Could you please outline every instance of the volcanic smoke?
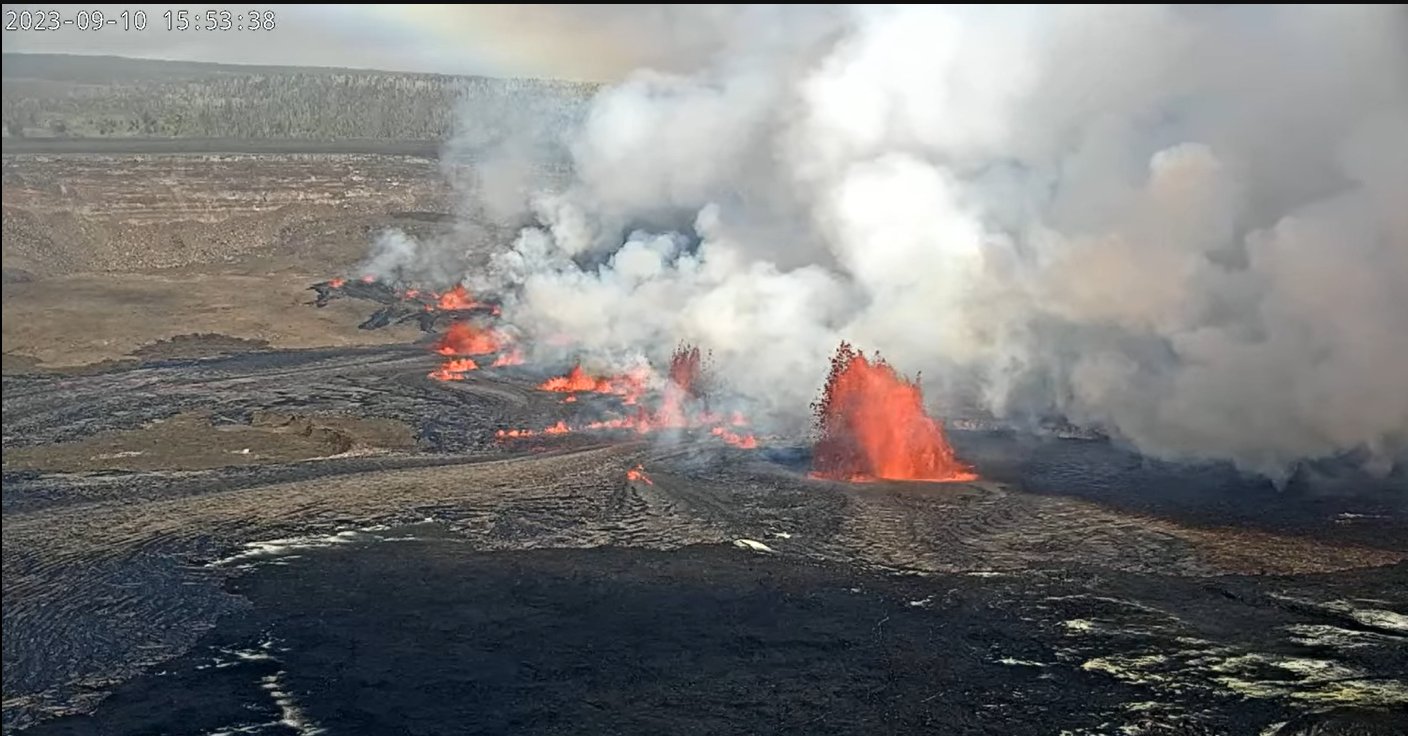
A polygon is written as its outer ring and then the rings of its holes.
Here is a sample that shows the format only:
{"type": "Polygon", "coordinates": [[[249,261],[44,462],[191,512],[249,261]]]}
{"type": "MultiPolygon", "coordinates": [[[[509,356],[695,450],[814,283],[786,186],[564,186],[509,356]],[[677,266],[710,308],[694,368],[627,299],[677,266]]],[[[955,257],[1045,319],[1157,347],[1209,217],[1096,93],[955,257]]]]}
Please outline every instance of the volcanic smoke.
{"type": "Polygon", "coordinates": [[[881,479],[896,480],[959,481],[977,479],[970,469],[958,462],[939,424],[926,413],[919,383],[903,378],[883,359],[868,360],[862,353],[843,341],[836,351],[821,401],[814,406],[820,438],[814,447],[813,476],[860,483],[881,479]]]}
{"type": "Polygon", "coordinates": [[[505,322],[535,344],[536,358],[579,356],[606,371],[643,359],[663,367],[669,341],[686,340],[713,352],[730,390],[769,431],[798,432],[816,388],[797,376],[828,358],[842,338],[867,345],[907,368],[943,375],[927,393],[1015,428],[1038,427],[1048,418],[1098,430],[1155,457],[1224,460],[1284,480],[1306,459],[1356,457],[1378,476],[1408,463],[1408,335],[1399,316],[1408,312],[1408,219],[1399,203],[1408,201],[1408,17],[1399,5],[1046,7],[1029,12],[930,6],[708,6],[709,23],[686,24],[717,35],[718,53],[664,75],[653,63],[550,117],[466,105],[446,160],[495,164],[461,182],[464,209],[518,234],[471,275],[462,259],[477,222],[422,242],[395,230],[379,237],[360,272],[415,277],[501,295],[505,322]],[[565,183],[531,181],[539,170],[571,172],[565,183]],[[556,335],[571,335],[570,349],[556,350],[556,335]]]}

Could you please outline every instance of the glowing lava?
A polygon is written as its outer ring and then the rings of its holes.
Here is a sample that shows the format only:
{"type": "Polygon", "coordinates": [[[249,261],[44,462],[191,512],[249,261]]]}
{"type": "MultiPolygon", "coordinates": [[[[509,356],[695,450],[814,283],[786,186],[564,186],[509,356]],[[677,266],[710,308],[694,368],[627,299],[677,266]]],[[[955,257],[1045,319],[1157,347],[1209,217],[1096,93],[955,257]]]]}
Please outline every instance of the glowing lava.
{"type": "Polygon", "coordinates": [[[506,341],[504,336],[493,330],[479,328],[469,322],[454,322],[436,343],[435,349],[440,355],[459,356],[482,355],[501,351],[506,341]]]}
{"type": "Polygon", "coordinates": [[[882,359],[872,361],[846,343],[841,343],[833,360],[822,400],[814,407],[820,438],[814,447],[813,476],[856,483],[881,479],[902,480],[963,481],[977,478],[969,468],[958,462],[939,424],[925,412],[920,385],[902,377],[882,359]]]}
{"type": "Polygon", "coordinates": [[[541,390],[571,394],[589,392],[618,395],[623,397],[623,404],[634,405],[644,389],[644,376],[637,374],[595,377],[585,371],[579,364],[573,367],[566,375],[549,378],[538,386],[541,390]]]}
{"type": "MultiPolygon", "coordinates": [[[[478,364],[466,356],[491,354],[504,349],[507,338],[497,331],[479,328],[469,322],[454,322],[435,344],[435,352],[449,357],[438,370],[428,374],[430,378],[444,381],[464,379],[467,372],[479,369],[478,364]]],[[[506,365],[516,357],[519,362],[523,359],[516,349],[499,355],[494,361],[493,366],[506,365]]]]}
{"type": "Polygon", "coordinates": [[[341,288],[345,285],[346,281],[345,279],[338,277],[334,277],[336,278],[329,279],[327,283],[331,288],[341,288]]]}
{"type": "MultiPolygon", "coordinates": [[[[682,346],[674,352],[662,391],[654,396],[660,401],[654,411],[639,405],[632,413],[583,423],[562,431],[628,430],[643,434],[663,429],[709,429],[710,434],[728,444],[743,449],[755,449],[759,443],[754,435],[729,429],[747,427],[748,421],[740,412],[734,411],[727,417],[709,411],[702,397],[706,385],[700,350],[689,346],[682,346]]],[[[634,406],[645,391],[649,375],[644,371],[609,377],[594,377],[578,365],[565,375],[551,378],[539,385],[542,390],[567,393],[564,403],[574,403],[578,392],[587,392],[621,395],[623,404],[634,406]]],[[[528,437],[556,432],[521,429],[498,431],[499,438],[528,437]]]]}
{"type": "Polygon", "coordinates": [[[756,438],[751,434],[738,434],[727,429],[721,426],[716,426],[710,431],[713,435],[718,437],[728,444],[743,449],[754,449],[758,446],[756,438]]]}
{"type": "Polygon", "coordinates": [[[439,295],[437,299],[437,309],[448,311],[473,309],[479,305],[463,285],[459,284],[452,289],[439,295]]]}
{"type": "Polygon", "coordinates": [[[589,374],[578,363],[566,375],[553,377],[548,379],[539,385],[540,390],[559,392],[589,392],[598,391],[604,393],[609,393],[609,382],[604,379],[595,378],[589,374]]]}
{"type": "Polygon", "coordinates": [[[638,464],[634,467],[627,470],[626,476],[629,481],[638,481],[643,482],[648,485],[653,485],[653,482],[646,472],[641,464],[638,464]]]}
{"type": "Polygon", "coordinates": [[[446,361],[439,369],[428,374],[431,379],[444,381],[464,380],[466,372],[477,370],[479,366],[470,358],[459,358],[446,361]]]}
{"type": "Polygon", "coordinates": [[[694,398],[700,398],[703,393],[703,368],[700,350],[696,347],[681,344],[672,355],[669,373],[670,383],[681,390],[685,394],[694,398]]]}

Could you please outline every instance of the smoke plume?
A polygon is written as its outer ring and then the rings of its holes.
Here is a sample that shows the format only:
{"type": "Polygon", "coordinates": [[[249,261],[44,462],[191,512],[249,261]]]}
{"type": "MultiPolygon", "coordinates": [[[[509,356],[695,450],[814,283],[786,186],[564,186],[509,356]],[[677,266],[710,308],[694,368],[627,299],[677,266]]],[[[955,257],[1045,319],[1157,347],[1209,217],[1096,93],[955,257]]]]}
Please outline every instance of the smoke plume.
{"type": "Polygon", "coordinates": [[[530,194],[513,213],[498,196],[489,209],[523,227],[469,281],[510,294],[504,317],[530,335],[564,335],[601,356],[664,358],[681,339],[708,348],[734,389],[783,423],[804,418],[839,340],[880,352],[902,371],[920,371],[947,415],[981,411],[1015,419],[1057,415],[1104,430],[1151,454],[1179,458],[1224,458],[1276,476],[1300,460],[1356,451],[1388,464],[1408,453],[1408,35],[1408,14],[1397,6],[949,8],[866,6],[851,9],[749,8],[734,10],[710,61],[684,74],[643,69],[597,94],[580,120],[561,132],[571,158],[571,181],[530,194]]]}

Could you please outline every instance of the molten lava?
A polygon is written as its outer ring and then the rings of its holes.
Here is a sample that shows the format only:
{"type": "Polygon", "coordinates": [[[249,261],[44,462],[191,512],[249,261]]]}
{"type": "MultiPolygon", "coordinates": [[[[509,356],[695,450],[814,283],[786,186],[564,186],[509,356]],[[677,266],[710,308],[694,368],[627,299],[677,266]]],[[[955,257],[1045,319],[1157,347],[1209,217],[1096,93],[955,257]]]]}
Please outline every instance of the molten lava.
{"type": "Polygon", "coordinates": [[[634,405],[644,389],[644,376],[639,374],[626,374],[618,376],[593,376],[585,371],[579,364],[573,367],[566,375],[549,378],[538,386],[541,390],[573,394],[583,392],[589,392],[618,395],[623,397],[623,404],[634,405]]]}
{"type": "MultiPolygon", "coordinates": [[[[673,352],[660,408],[644,423],[664,427],[685,427],[691,424],[686,411],[686,403],[697,402],[703,395],[703,371],[700,350],[696,347],[682,344],[673,352]]],[[[697,424],[715,424],[716,420],[705,406],[697,424]]]]}
{"type": "Polygon", "coordinates": [[[743,449],[754,449],[758,446],[756,438],[751,434],[738,434],[727,429],[721,426],[716,426],[710,431],[713,435],[718,437],[728,444],[743,449]]]}
{"type": "Polygon", "coordinates": [[[461,284],[450,290],[439,295],[436,306],[441,310],[449,311],[456,310],[467,310],[479,306],[465,287],[461,284]]]}
{"type": "Polygon", "coordinates": [[[450,356],[462,356],[483,355],[500,351],[507,341],[503,335],[491,329],[483,329],[467,322],[454,322],[437,342],[435,348],[439,354],[450,356]]]}
{"type": "Polygon", "coordinates": [[[345,279],[338,277],[334,277],[336,278],[329,279],[327,283],[331,288],[342,288],[346,283],[345,279]]]}
{"type": "Polygon", "coordinates": [[[598,391],[601,386],[600,392],[607,392],[604,387],[609,387],[609,382],[591,376],[579,365],[574,366],[566,375],[550,378],[540,384],[539,388],[546,391],[563,392],[589,392],[598,391]]]}
{"type": "Polygon", "coordinates": [[[709,411],[702,401],[705,385],[703,363],[699,349],[682,345],[673,355],[664,387],[657,396],[660,404],[653,410],[638,405],[638,399],[644,395],[649,377],[647,370],[637,371],[618,376],[594,377],[577,364],[566,375],[550,378],[538,386],[542,390],[567,393],[562,403],[575,403],[577,393],[603,393],[621,396],[623,405],[637,405],[634,413],[587,422],[570,428],[562,422],[546,430],[519,429],[497,431],[498,438],[515,438],[584,430],[630,430],[643,435],[661,429],[685,429],[708,428],[711,435],[730,445],[745,449],[757,448],[758,442],[754,435],[735,431],[726,427],[745,428],[749,422],[740,412],[733,412],[727,417],[709,411]]]}
{"type": "Polygon", "coordinates": [[[471,359],[465,358],[447,360],[439,369],[428,374],[431,379],[446,381],[464,380],[465,373],[478,369],[478,365],[471,359]]]}
{"type": "Polygon", "coordinates": [[[643,482],[648,485],[653,485],[653,482],[646,472],[641,464],[638,464],[634,467],[627,470],[626,476],[629,481],[638,481],[643,482]]]}
{"type": "Polygon", "coordinates": [[[702,397],[703,390],[703,370],[700,351],[696,346],[682,345],[675,350],[672,356],[669,372],[670,383],[682,390],[685,394],[694,398],[702,397]]]}
{"type": "MultiPolygon", "coordinates": [[[[431,378],[444,381],[463,380],[467,372],[479,369],[478,363],[465,356],[492,354],[504,349],[507,337],[494,330],[480,328],[468,322],[454,322],[435,344],[435,352],[449,357],[439,369],[429,374],[431,378]]],[[[512,360],[518,351],[514,350],[507,353],[500,353],[492,365],[508,365],[507,361],[512,360]]],[[[517,357],[521,363],[521,354],[517,357]]]]}
{"type": "Polygon", "coordinates": [[[939,424],[925,412],[920,385],[902,377],[887,363],[879,359],[872,361],[846,343],[842,343],[833,359],[821,402],[814,406],[820,439],[814,447],[813,476],[861,483],[880,479],[903,480],[959,481],[976,479],[969,468],[958,462],[939,424]]]}

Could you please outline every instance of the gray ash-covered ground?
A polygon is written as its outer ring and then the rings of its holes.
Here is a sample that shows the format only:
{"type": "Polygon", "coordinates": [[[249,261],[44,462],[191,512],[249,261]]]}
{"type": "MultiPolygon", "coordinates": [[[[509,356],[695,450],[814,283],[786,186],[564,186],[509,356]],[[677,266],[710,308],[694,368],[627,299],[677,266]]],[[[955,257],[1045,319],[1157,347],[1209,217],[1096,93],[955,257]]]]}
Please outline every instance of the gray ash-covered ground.
{"type": "Polygon", "coordinates": [[[806,448],[775,440],[754,451],[727,447],[710,437],[585,433],[502,442],[497,429],[547,426],[613,397],[587,397],[572,406],[534,387],[546,374],[532,366],[479,370],[454,383],[426,378],[439,359],[420,346],[246,352],[226,357],[154,362],[89,373],[4,375],[3,594],[4,724],[44,733],[507,733],[904,732],[1005,733],[1397,733],[1408,725],[1397,713],[1408,701],[1408,517],[1394,488],[1331,496],[1277,489],[1224,468],[1149,462],[1101,442],[990,432],[953,432],[955,444],[986,480],[962,484],[880,483],[854,486],[808,479],[806,448]],[[269,430],[346,434],[321,455],[292,460],[234,446],[269,413],[298,418],[269,430]],[[229,466],[188,462],[193,451],[154,422],[187,421],[191,444],[231,453],[229,466]],[[94,456],[75,470],[71,443],[97,441],[144,458],[94,456]],[[411,447],[353,421],[375,419],[409,428],[411,447]],[[67,448],[65,472],[45,468],[44,451],[67,448]],[[640,464],[651,482],[626,478],[640,464]]]}

